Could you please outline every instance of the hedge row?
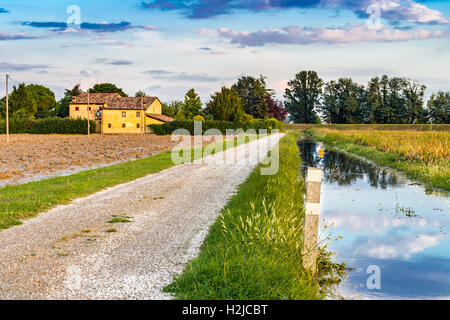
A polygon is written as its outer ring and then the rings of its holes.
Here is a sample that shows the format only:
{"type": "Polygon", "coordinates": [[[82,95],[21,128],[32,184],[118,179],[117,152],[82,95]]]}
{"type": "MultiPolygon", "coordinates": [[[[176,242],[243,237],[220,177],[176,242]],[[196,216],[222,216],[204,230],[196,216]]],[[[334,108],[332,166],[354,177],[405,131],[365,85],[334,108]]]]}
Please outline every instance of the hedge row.
{"type": "MultiPolygon", "coordinates": [[[[11,119],[9,123],[10,125],[10,133],[15,134],[21,133],[38,134],[87,134],[87,121],[82,119],[60,118],[54,117],[56,118],[49,118],[33,120],[17,119],[11,119]]],[[[0,133],[6,133],[6,127],[5,120],[0,120],[0,133]]],[[[96,131],[96,123],[92,119],[90,122],[90,131],[95,134],[96,131]]]]}
{"type": "MultiPolygon", "coordinates": [[[[257,131],[263,129],[267,129],[269,134],[273,129],[281,130],[280,131],[284,130],[283,123],[275,119],[264,119],[260,120],[252,120],[245,123],[222,121],[218,121],[214,120],[210,121],[202,122],[202,134],[211,129],[215,129],[219,130],[222,134],[226,134],[228,130],[232,129],[233,130],[242,129],[245,131],[252,129],[257,131]]],[[[172,134],[175,130],[180,129],[184,129],[188,131],[191,135],[194,135],[194,131],[195,125],[193,120],[185,121],[177,121],[179,120],[163,124],[153,124],[149,125],[153,132],[158,135],[165,135],[172,134]]]]}

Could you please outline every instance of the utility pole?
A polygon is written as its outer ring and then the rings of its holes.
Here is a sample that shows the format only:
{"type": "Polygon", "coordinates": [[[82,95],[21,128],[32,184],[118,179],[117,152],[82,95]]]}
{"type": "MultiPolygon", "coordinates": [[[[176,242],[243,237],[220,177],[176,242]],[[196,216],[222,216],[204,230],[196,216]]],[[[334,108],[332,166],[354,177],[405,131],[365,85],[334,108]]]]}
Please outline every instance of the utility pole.
{"type": "Polygon", "coordinates": [[[9,76],[7,73],[6,78],[6,131],[7,143],[8,145],[10,141],[9,138],[9,97],[8,88],[9,76]]]}
{"type": "Polygon", "coordinates": [[[87,122],[88,134],[88,138],[90,135],[90,96],[89,89],[87,93],[88,95],[88,102],[87,113],[88,111],[87,120],[88,118],[87,122]]]}
{"type": "Polygon", "coordinates": [[[144,96],[142,96],[141,99],[141,135],[143,135],[145,131],[142,131],[145,129],[143,128],[145,124],[143,121],[144,115],[144,96]]]}

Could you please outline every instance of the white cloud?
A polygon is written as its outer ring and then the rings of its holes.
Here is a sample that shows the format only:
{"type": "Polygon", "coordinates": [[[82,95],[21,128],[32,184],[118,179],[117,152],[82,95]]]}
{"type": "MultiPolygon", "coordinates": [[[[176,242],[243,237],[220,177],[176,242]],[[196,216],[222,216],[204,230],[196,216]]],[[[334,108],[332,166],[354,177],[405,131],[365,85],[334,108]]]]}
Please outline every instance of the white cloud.
{"type": "Polygon", "coordinates": [[[221,28],[216,30],[206,29],[205,28],[194,30],[196,34],[212,37],[230,39],[232,43],[248,46],[262,46],[266,44],[304,44],[317,43],[340,44],[359,42],[386,42],[416,40],[430,39],[434,38],[447,37],[448,34],[441,31],[433,31],[425,30],[407,31],[395,29],[384,26],[379,30],[368,29],[365,24],[351,24],[341,28],[327,28],[321,27],[309,28],[294,26],[290,26],[280,29],[265,29],[254,32],[244,31],[238,31],[226,28],[221,28]]]}
{"type": "Polygon", "coordinates": [[[443,238],[440,234],[422,234],[416,235],[412,234],[407,236],[398,235],[386,236],[382,238],[369,238],[366,243],[359,246],[360,252],[361,255],[380,259],[408,258],[413,254],[421,252],[430,247],[438,245],[443,238]]]}
{"type": "Polygon", "coordinates": [[[326,8],[339,8],[351,10],[361,17],[365,16],[367,13],[368,6],[379,4],[381,13],[381,18],[384,18],[392,22],[406,21],[414,23],[429,24],[446,24],[450,23],[450,19],[441,12],[430,8],[423,4],[410,0],[365,0],[359,1],[337,0],[322,0],[322,6],[326,8]]]}

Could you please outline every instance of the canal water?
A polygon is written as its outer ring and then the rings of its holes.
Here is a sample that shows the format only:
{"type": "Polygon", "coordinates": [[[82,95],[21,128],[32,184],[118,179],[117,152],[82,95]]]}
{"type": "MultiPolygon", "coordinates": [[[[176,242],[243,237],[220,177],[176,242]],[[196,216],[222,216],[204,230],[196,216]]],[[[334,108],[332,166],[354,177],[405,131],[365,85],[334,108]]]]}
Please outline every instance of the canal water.
{"type": "Polygon", "coordinates": [[[366,160],[324,148],[322,144],[309,140],[302,140],[298,142],[303,163],[301,169],[304,176],[308,167],[321,167],[324,172],[321,199],[321,222],[321,239],[325,240],[327,236],[343,238],[330,242],[328,249],[336,253],[336,260],[340,263],[344,262],[352,269],[343,280],[340,291],[344,298],[369,299],[450,299],[450,198],[448,193],[428,193],[423,186],[414,183],[394,171],[376,165],[366,160]],[[325,149],[323,157],[319,157],[319,149],[325,149]]]}

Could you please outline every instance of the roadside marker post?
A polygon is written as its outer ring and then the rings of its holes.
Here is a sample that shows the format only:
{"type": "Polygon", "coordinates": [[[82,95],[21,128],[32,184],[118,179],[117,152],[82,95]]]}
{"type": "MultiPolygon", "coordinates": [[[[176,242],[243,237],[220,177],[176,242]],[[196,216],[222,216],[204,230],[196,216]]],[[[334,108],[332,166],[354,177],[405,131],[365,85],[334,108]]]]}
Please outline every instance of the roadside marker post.
{"type": "Polygon", "coordinates": [[[320,198],[322,175],[322,170],[319,168],[313,168],[309,167],[307,175],[307,188],[305,212],[303,248],[302,252],[303,258],[303,264],[305,268],[311,270],[314,275],[317,269],[318,243],[319,222],[320,204],[320,198]]]}

